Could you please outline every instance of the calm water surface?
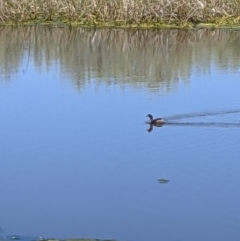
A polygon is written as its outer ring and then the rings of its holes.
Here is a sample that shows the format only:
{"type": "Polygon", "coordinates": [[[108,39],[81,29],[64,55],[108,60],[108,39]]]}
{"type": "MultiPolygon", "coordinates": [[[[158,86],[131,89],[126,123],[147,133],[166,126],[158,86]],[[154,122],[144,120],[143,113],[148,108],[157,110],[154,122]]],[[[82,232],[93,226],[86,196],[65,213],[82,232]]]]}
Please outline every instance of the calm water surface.
{"type": "Polygon", "coordinates": [[[25,27],[13,29],[1,27],[0,52],[0,195],[0,239],[15,234],[25,237],[66,238],[82,237],[128,241],[162,240],[171,241],[213,241],[240,240],[240,175],[240,101],[239,97],[240,83],[240,32],[231,30],[155,31],[93,30],[25,27]],[[148,113],[167,119],[163,127],[153,127],[152,131],[148,132],[149,125],[144,123],[148,113]]]}

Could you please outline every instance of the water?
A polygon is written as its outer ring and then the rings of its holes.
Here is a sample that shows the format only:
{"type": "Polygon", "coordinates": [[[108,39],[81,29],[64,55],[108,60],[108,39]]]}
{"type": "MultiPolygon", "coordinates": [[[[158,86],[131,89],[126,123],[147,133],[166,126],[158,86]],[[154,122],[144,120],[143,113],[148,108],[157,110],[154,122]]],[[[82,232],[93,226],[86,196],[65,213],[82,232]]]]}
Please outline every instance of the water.
{"type": "Polygon", "coordinates": [[[239,240],[240,209],[239,172],[240,103],[239,99],[240,79],[240,32],[231,30],[165,31],[143,31],[67,29],[34,27],[0,29],[1,33],[0,117],[0,236],[3,240],[14,235],[25,241],[32,237],[57,238],[80,238],[128,240],[212,241],[239,240]],[[163,117],[167,122],[161,127],[154,127],[149,133],[146,116],[149,112],[155,117],[163,117]]]}

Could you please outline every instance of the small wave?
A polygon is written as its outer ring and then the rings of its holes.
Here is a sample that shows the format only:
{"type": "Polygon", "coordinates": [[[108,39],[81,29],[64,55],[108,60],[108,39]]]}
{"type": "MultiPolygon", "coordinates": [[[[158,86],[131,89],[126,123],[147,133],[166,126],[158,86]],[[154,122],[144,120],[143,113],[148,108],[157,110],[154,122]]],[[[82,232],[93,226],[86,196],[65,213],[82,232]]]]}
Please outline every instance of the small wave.
{"type": "Polygon", "coordinates": [[[198,113],[182,114],[175,115],[166,117],[164,117],[164,120],[169,121],[174,120],[178,120],[182,119],[198,117],[213,116],[218,115],[240,113],[240,109],[234,109],[230,110],[226,110],[212,111],[198,113]]]}
{"type": "Polygon", "coordinates": [[[223,127],[227,128],[231,127],[235,127],[239,128],[240,127],[240,123],[226,123],[210,122],[165,122],[164,126],[165,125],[169,125],[180,126],[184,126],[207,127],[223,127]]]}

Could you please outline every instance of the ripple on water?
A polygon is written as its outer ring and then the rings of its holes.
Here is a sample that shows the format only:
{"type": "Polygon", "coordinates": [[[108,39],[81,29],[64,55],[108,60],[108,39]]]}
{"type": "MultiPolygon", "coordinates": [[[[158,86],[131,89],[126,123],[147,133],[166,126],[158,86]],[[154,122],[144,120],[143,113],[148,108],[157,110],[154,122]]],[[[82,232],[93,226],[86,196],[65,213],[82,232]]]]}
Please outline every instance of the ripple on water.
{"type": "Polygon", "coordinates": [[[107,239],[109,240],[103,239],[105,240],[97,239],[88,239],[82,238],[66,239],[57,239],[51,238],[51,239],[39,237],[19,236],[21,235],[11,235],[9,236],[0,236],[0,241],[9,241],[13,240],[30,241],[115,241],[117,240],[113,240],[107,239]]]}

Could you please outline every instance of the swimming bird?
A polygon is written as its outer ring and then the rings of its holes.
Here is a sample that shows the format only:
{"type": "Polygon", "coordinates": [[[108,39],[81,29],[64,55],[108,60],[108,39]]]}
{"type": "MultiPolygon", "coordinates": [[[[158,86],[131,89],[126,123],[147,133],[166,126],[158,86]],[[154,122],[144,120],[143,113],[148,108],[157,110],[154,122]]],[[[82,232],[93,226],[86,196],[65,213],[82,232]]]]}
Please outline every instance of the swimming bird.
{"type": "Polygon", "coordinates": [[[159,118],[153,119],[153,116],[151,114],[147,114],[149,115],[145,116],[150,118],[150,120],[149,124],[157,126],[160,125],[164,124],[164,120],[161,118],[159,118]]]}

